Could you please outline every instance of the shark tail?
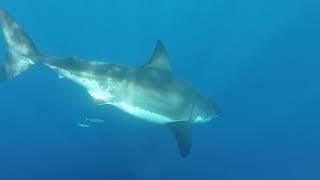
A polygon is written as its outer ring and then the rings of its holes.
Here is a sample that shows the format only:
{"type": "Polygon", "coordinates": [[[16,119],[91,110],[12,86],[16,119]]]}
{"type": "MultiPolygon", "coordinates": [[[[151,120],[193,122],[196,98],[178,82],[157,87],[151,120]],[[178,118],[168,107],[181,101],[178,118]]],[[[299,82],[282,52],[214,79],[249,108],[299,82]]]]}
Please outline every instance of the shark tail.
{"type": "Polygon", "coordinates": [[[17,76],[23,72],[27,70],[35,64],[36,64],[37,60],[40,56],[37,50],[32,41],[20,26],[15,22],[13,18],[8,15],[4,10],[0,9],[0,27],[2,31],[7,48],[6,56],[4,62],[0,67],[0,80],[6,80],[11,79],[17,76]]]}

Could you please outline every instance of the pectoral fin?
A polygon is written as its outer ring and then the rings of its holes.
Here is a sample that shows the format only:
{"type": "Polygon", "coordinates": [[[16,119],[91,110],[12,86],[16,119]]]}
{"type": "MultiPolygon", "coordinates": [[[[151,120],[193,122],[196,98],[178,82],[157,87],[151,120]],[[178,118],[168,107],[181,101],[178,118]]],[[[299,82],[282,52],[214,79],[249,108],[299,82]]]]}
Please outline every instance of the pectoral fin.
{"type": "Polygon", "coordinates": [[[169,123],[167,124],[170,129],[175,137],[179,148],[180,153],[183,158],[187,157],[191,150],[192,144],[192,139],[189,123],[185,122],[176,122],[172,123],[169,123]]]}

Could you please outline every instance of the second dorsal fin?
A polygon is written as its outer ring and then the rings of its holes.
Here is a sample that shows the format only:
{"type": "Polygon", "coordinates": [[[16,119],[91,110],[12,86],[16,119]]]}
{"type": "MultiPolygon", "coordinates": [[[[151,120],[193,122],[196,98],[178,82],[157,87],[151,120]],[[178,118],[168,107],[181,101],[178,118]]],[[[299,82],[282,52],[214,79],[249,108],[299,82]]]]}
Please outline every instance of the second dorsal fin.
{"type": "Polygon", "coordinates": [[[154,68],[158,69],[171,71],[171,67],[168,55],[166,50],[163,44],[159,39],[157,42],[157,43],[156,47],[151,58],[143,67],[144,68],[154,68]]]}

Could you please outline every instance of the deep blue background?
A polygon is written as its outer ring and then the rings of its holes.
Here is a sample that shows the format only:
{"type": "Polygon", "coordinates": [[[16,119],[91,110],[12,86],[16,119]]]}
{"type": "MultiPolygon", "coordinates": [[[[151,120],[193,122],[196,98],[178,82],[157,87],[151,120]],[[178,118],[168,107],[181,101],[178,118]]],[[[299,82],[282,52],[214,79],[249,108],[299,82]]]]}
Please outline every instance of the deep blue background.
{"type": "MultiPolygon", "coordinates": [[[[58,56],[68,56],[73,55],[84,58],[101,59],[116,63],[138,66],[146,62],[151,54],[157,39],[163,40],[169,52],[174,70],[179,76],[183,77],[214,99],[223,111],[223,116],[215,123],[195,125],[193,129],[194,141],[192,152],[187,159],[180,159],[173,137],[166,128],[158,125],[140,121],[111,107],[95,107],[85,90],[70,81],[58,79],[55,73],[41,66],[36,67],[13,80],[0,84],[0,180],[33,179],[75,179],[79,180],[122,179],[147,180],[151,179],[252,180],[270,180],[297,179],[320,180],[320,154],[320,114],[320,0],[161,0],[157,1],[137,0],[49,0],[2,0],[0,6],[6,9],[25,29],[42,52],[58,56]],[[90,128],[82,128],[75,125],[87,116],[105,119],[106,123],[90,128]]],[[[4,58],[5,48],[1,37],[0,54],[4,58]]]]}

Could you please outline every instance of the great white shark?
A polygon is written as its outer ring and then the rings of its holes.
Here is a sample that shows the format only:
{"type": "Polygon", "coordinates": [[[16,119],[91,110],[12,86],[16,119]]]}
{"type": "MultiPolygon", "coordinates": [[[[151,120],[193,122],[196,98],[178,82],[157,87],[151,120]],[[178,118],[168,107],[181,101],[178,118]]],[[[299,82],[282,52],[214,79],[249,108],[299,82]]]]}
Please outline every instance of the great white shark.
{"type": "Polygon", "coordinates": [[[207,122],[219,116],[219,110],[210,98],[202,94],[191,85],[174,74],[172,70],[167,52],[162,42],[158,41],[155,49],[149,61],[141,67],[132,67],[124,65],[113,64],[102,61],[83,60],[78,58],[54,58],[40,53],[24,30],[4,10],[0,9],[0,24],[8,50],[6,56],[4,63],[0,67],[0,81],[12,79],[36,64],[42,64],[52,69],[62,76],[76,83],[85,88],[90,95],[99,105],[106,104],[114,106],[140,119],[168,126],[176,139],[179,150],[182,157],[186,157],[190,153],[192,142],[190,124],[207,122]]]}

